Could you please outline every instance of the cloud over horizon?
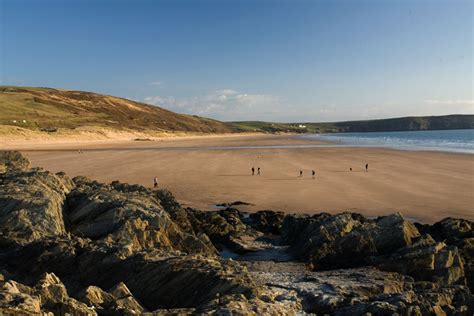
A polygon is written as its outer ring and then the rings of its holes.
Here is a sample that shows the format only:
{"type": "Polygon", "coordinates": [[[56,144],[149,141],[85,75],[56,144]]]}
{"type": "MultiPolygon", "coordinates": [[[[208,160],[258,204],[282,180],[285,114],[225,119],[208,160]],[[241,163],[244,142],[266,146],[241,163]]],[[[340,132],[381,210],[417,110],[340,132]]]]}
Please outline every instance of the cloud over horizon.
{"type": "Polygon", "coordinates": [[[242,93],[232,89],[222,89],[209,92],[203,95],[188,97],[160,96],[152,96],[144,98],[144,102],[165,108],[169,110],[181,113],[206,116],[222,120],[255,120],[262,117],[268,117],[278,112],[278,107],[282,105],[282,98],[278,96],[263,94],[252,94],[242,93]]]}

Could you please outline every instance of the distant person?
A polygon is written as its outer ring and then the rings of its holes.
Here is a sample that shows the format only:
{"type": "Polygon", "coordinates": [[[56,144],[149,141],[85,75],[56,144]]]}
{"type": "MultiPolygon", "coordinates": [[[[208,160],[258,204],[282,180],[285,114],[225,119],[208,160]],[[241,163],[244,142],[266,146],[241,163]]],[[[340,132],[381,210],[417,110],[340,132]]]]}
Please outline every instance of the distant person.
{"type": "Polygon", "coordinates": [[[255,169],[253,166],[251,169],[252,173],[252,177],[255,173],[255,169]]]}
{"type": "Polygon", "coordinates": [[[315,179],[315,172],[316,171],[312,170],[312,178],[315,179]]]}
{"type": "Polygon", "coordinates": [[[303,177],[303,172],[304,171],[300,170],[299,175],[301,177],[303,177]]]}
{"type": "Polygon", "coordinates": [[[366,173],[368,171],[368,167],[369,167],[368,163],[366,163],[365,167],[366,173]]]}
{"type": "Polygon", "coordinates": [[[261,174],[260,167],[258,167],[257,171],[257,175],[260,175],[261,174]]]}
{"type": "Polygon", "coordinates": [[[352,171],[352,167],[350,167],[350,171],[352,171]]]}
{"type": "Polygon", "coordinates": [[[158,181],[157,177],[154,177],[153,181],[154,185],[154,188],[157,188],[158,186],[158,181]]]}

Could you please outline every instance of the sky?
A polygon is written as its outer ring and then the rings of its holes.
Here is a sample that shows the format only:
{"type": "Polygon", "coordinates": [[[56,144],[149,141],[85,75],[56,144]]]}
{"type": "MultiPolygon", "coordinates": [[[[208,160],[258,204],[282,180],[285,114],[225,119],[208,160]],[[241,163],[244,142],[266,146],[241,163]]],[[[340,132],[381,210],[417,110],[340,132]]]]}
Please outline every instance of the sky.
{"type": "Polygon", "coordinates": [[[473,61],[474,1],[466,0],[371,0],[286,1],[282,0],[192,0],[159,1],[143,0],[61,0],[0,0],[0,85],[38,86],[90,91],[123,97],[152,104],[181,113],[194,114],[227,121],[244,120],[260,120],[280,122],[354,120],[419,115],[440,115],[458,113],[474,113],[473,61]]]}

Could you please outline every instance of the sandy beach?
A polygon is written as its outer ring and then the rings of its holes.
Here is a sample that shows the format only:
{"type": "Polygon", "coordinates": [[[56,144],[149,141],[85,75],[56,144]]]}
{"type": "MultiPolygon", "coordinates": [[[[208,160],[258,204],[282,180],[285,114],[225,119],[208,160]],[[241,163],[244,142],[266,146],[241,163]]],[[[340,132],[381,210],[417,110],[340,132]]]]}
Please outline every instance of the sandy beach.
{"type": "Polygon", "coordinates": [[[159,180],[160,187],[170,189],[182,205],[211,210],[216,203],[243,201],[254,204],[241,209],[252,211],[266,209],[306,213],[326,211],[332,213],[344,211],[356,211],[369,216],[377,216],[400,211],[407,217],[422,222],[430,223],[449,216],[474,220],[474,160],[472,155],[432,152],[403,151],[373,148],[356,148],[306,147],[325,143],[300,139],[295,136],[248,135],[244,136],[171,138],[153,141],[129,141],[80,143],[68,142],[51,144],[34,142],[8,145],[1,149],[17,149],[27,156],[33,164],[53,171],[65,171],[69,176],[84,175],[102,182],[118,181],[136,183],[151,187],[155,175],[159,180]],[[262,168],[262,175],[251,176],[251,166],[262,168]],[[312,180],[311,172],[314,168],[317,176],[312,180]],[[365,173],[364,166],[369,163],[369,171],[365,173]],[[298,177],[300,168],[304,172],[303,177],[298,177]]]}

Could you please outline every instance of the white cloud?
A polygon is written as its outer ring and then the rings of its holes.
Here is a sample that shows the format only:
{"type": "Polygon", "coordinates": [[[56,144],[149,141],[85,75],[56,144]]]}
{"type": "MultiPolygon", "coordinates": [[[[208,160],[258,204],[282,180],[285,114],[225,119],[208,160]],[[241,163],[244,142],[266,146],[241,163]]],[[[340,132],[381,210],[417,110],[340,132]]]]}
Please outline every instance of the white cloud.
{"type": "Polygon", "coordinates": [[[166,97],[158,96],[147,97],[143,100],[147,103],[159,106],[174,111],[181,113],[201,115],[223,120],[236,120],[259,119],[263,117],[269,117],[277,112],[277,106],[281,105],[282,99],[277,96],[262,94],[249,94],[243,93],[230,89],[223,89],[210,92],[204,95],[189,97],[178,98],[171,96],[166,97]]]}
{"type": "Polygon", "coordinates": [[[474,105],[474,100],[470,100],[466,99],[462,100],[463,99],[453,100],[442,100],[432,99],[429,99],[422,101],[427,104],[436,104],[455,105],[474,105]]]}
{"type": "Polygon", "coordinates": [[[162,86],[163,84],[163,82],[161,81],[152,81],[154,82],[150,82],[149,85],[158,86],[162,86]]]}

